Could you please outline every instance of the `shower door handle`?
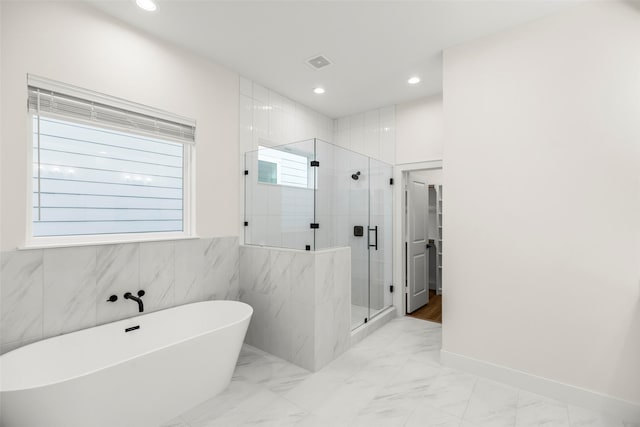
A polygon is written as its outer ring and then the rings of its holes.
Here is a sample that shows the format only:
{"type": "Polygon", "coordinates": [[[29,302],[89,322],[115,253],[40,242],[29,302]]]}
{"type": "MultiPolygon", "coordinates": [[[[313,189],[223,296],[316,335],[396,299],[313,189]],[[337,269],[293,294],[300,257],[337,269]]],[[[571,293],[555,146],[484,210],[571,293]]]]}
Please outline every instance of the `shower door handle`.
{"type": "Polygon", "coordinates": [[[375,226],[375,228],[372,228],[368,227],[368,244],[369,248],[372,247],[374,247],[377,252],[378,248],[378,226],[375,226]],[[375,237],[375,244],[371,244],[371,238],[370,234],[373,230],[375,237]]]}

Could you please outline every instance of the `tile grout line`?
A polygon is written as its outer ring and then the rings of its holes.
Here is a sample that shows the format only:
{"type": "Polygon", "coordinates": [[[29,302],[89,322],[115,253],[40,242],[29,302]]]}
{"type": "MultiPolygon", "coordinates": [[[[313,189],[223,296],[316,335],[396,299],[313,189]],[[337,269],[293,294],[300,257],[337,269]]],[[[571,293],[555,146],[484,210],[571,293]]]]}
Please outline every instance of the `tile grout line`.
{"type": "Polygon", "coordinates": [[[569,407],[569,404],[566,404],[567,417],[568,425],[570,427],[573,425],[571,418],[569,407]]]}
{"type": "Polygon", "coordinates": [[[470,403],[476,388],[479,379],[477,376],[474,380],[474,384],[473,386],[468,400],[461,418],[463,423],[466,419],[467,411],[468,411],[470,403]]]}
{"type": "Polygon", "coordinates": [[[517,391],[517,395],[515,407],[515,412],[514,427],[518,426],[517,425],[518,418],[518,414],[520,409],[520,402],[521,394],[522,390],[518,388],[517,391]]]}

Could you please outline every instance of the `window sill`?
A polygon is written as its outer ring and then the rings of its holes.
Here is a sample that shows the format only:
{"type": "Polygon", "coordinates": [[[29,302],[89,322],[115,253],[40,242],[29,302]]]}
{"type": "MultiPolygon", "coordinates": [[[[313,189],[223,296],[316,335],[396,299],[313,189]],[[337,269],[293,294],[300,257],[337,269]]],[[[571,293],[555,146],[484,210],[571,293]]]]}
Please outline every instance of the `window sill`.
{"type": "Polygon", "coordinates": [[[119,238],[104,239],[97,238],[94,240],[70,241],[59,241],[53,242],[36,240],[29,242],[24,245],[17,248],[17,250],[27,250],[41,249],[64,248],[73,247],[94,246],[111,245],[137,243],[164,242],[169,241],[192,240],[200,239],[198,235],[192,236],[185,235],[163,236],[141,237],[119,238]]]}

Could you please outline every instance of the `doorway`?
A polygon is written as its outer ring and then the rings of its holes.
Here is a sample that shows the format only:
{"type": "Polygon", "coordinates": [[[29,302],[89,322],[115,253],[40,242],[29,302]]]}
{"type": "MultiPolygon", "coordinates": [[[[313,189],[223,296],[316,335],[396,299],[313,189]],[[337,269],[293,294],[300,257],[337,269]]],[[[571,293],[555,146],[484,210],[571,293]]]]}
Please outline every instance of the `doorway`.
{"type": "Polygon", "coordinates": [[[404,210],[403,221],[404,251],[405,313],[409,316],[442,324],[442,274],[443,230],[442,226],[443,214],[442,209],[443,203],[442,168],[406,171],[403,175],[404,210]]]}

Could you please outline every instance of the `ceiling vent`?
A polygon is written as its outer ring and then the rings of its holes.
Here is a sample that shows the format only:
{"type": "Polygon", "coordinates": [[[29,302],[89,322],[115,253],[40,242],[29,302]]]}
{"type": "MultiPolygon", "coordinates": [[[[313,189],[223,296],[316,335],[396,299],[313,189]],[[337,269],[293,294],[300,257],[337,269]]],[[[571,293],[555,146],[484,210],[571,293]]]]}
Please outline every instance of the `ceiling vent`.
{"type": "Polygon", "coordinates": [[[316,55],[306,60],[306,63],[311,67],[316,70],[319,70],[327,67],[331,65],[332,65],[332,63],[326,56],[322,55],[316,55]]]}

